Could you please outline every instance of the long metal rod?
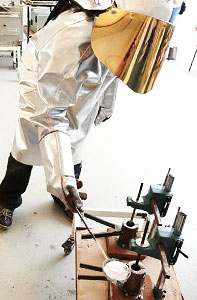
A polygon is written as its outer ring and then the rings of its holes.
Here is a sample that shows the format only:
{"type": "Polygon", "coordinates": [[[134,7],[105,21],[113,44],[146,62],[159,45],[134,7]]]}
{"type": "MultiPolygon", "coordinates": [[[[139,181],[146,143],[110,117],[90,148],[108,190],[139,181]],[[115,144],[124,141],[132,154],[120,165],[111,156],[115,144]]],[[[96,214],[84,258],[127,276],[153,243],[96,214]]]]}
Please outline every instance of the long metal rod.
{"type": "MultiPolygon", "coordinates": [[[[141,242],[141,246],[143,246],[146,236],[150,222],[150,221],[151,220],[147,219],[143,235],[141,242]]],[[[133,265],[134,269],[134,270],[138,268],[139,267],[139,263],[141,256],[139,253],[136,260],[136,263],[133,265]]]]}
{"type": "Polygon", "coordinates": [[[84,217],[88,218],[97,222],[101,224],[105,225],[114,229],[118,226],[117,225],[102,219],[87,213],[84,213],[84,217]]]}
{"type": "Polygon", "coordinates": [[[78,275],[78,279],[81,280],[97,280],[108,281],[106,277],[102,276],[87,275],[78,275]]]}
{"type": "MultiPolygon", "coordinates": [[[[122,231],[113,231],[111,232],[104,232],[96,233],[93,235],[97,238],[103,237],[118,236],[122,234],[122,231]]],[[[84,234],[80,236],[82,237],[80,238],[85,239],[90,239],[93,237],[89,234],[84,234]]]]}
{"type": "MultiPolygon", "coordinates": [[[[136,200],[136,202],[138,202],[140,198],[141,192],[143,187],[143,183],[141,183],[140,187],[136,200]]],[[[133,212],[130,220],[129,223],[132,224],[133,220],[135,215],[136,209],[133,209],[133,212]]]]}
{"type": "Polygon", "coordinates": [[[105,252],[101,246],[96,239],[94,235],[91,231],[84,219],[81,213],[77,207],[75,207],[76,210],[78,214],[85,226],[88,231],[94,240],[98,247],[101,251],[106,260],[108,260],[108,258],[105,252]]]}
{"type": "Polygon", "coordinates": [[[29,42],[30,30],[30,19],[29,21],[30,17],[30,8],[28,4],[27,9],[27,44],[29,42]]]}

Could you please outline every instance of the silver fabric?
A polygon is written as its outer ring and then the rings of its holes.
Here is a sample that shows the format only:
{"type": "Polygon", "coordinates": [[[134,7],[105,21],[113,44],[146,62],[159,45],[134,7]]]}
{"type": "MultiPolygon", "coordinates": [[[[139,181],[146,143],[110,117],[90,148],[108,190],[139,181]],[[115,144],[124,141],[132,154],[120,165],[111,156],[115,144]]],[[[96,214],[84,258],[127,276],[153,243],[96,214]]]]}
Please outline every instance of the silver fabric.
{"type": "Polygon", "coordinates": [[[111,116],[115,99],[117,81],[112,73],[97,59],[92,50],[90,44],[93,22],[86,19],[86,15],[82,12],[74,13],[70,11],[60,14],[56,20],[50,22],[32,37],[24,52],[19,68],[20,113],[12,150],[12,154],[16,160],[29,165],[44,165],[45,172],[48,191],[58,197],[64,202],[64,198],[67,184],[75,186],[75,179],[69,176],[74,176],[74,171],[73,164],[77,164],[81,162],[81,152],[84,141],[93,123],[99,124],[103,120],[111,116]],[[98,116],[99,107],[101,107],[100,112],[98,116]]]}

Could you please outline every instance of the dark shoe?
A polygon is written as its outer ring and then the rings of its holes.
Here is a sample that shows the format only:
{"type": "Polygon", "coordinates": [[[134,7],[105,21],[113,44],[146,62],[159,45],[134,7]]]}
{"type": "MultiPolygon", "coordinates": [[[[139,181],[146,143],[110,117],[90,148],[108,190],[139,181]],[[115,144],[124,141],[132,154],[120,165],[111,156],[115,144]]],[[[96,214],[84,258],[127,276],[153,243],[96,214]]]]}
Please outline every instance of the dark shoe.
{"type": "Polygon", "coordinates": [[[11,226],[13,217],[13,211],[10,210],[6,208],[0,208],[0,226],[4,228],[5,229],[9,228],[11,226]]]}

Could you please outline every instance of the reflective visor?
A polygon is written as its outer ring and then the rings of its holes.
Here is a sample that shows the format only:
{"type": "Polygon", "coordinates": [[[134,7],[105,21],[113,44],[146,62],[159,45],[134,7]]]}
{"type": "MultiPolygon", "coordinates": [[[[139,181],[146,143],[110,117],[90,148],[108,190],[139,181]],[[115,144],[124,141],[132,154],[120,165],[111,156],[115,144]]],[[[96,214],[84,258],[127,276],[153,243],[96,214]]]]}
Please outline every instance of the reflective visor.
{"type": "Polygon", "coordinates": [[[175,26],[162,20],[140,14],[117,9],[113,9],[100,15],[97,20],[92,33],[91,42],[93,50],[98,59],[130,88],[135,92],[144,94],[152,89],[165,57],[165,54],[175,26]]]}

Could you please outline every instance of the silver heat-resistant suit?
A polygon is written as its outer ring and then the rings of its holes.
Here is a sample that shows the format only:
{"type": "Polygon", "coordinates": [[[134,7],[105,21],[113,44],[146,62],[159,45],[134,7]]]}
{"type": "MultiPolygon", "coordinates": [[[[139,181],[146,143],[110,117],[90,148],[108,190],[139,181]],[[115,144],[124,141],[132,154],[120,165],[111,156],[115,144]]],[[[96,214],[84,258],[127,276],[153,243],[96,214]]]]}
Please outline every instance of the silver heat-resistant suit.
{"type": "Polygon", "coordinates": [[[81,163],[81,151],[83,143],[93,123],[98,124],[111,116],[115,100],[117,81],[114,76],[96,57],[92,51],[90,41],[94,22],[87,19],[85,12],[75,12],[71,11],[60,14],[56,20],[50,22],[31,38],[22,58],[19,69],[20,112],[12,152],[12,156],[21,163],[29,165],[44,165],[48,191],[67,205],[65,198],[66,186],[70,185],[76,187],[73,164],[81,163]]]}

